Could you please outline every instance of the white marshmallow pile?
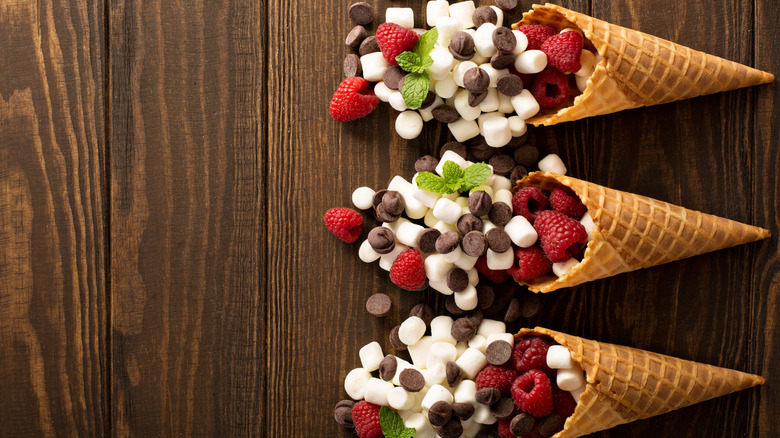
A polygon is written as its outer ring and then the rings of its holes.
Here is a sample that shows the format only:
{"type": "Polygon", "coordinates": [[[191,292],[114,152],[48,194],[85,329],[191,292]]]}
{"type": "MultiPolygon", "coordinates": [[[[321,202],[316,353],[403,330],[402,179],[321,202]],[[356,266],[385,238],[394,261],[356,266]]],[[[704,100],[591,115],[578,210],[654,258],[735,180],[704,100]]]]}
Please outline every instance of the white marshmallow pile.
{"type": "Polygon", "coordinates": [[[559,388],[569,392],[573,397],[575,402],[579,403],[580,397],[587,387],[587,383],[582,369],[577,362],[572,359],[570,351],[565,346],[559,345],[551,345],[548,350],[546,360],[548,366],[556,371],[556,382],[559,388]]]}

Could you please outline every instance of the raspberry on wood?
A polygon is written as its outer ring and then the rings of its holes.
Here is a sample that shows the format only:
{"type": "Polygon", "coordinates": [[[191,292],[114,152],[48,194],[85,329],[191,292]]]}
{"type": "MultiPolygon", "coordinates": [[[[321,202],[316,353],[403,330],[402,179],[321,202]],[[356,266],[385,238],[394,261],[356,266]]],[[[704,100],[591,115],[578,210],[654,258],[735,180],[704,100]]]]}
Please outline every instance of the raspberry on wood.
{"type": "Polygon", "coordinates": [[[336,207],[328,210],[324,216],[324,222],[329,231],[341,240],[347,243],[352,243],[356,241],[362,232],[363,226],[363,217],[357,212],[349,208],[341,207],[336,207]]]}
{"type": "Polygon", "coordinates": [[[415,291],[420,289],[426,281],[426,275],[424,261],[419,251],[411,248],[400,253],[392,265],[390,271],[390,278],[393,283],[406,290],[415,291]]]}
{"type": "Polygon", "coordinates": [[[363,78],[355,76],[344,79],[339,86],[337,90],[333,95],[329,108],[329,112],[334,120],[338,122],[346,122],[361,118],[373,112],[379,103],[379,99],[373,92],[370,87],[370,83],[363,78]]]}
{"type": "Polygon", "coordinates": [[[360,401],[355,404],[352,410],[352,417],[356,432],[359,438],[378,438],[383,436],[380,423],[379,413],[381,408],[379,406],[366,401],[360,401]]]}

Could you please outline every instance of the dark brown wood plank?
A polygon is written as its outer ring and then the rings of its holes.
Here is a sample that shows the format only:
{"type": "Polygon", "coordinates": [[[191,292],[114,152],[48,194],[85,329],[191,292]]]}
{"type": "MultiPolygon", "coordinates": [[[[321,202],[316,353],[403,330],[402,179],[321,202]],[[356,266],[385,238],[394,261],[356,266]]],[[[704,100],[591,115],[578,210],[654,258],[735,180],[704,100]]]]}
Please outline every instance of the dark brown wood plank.
{"type": "Polygon", "coordinates": [[[263,3],[239,0],[170,2],[111,1],[111,190],[112,434],[120,436],[217,436],[256,435],[264,421],[263,340],[263,257],[261,253],[263,234],[263,100],[263,3]]]}
{"type": "Polygon", "coordinates": [[[103,436],[107,426],[107,370],[104,231],[106,224],[104,81],[104,16],[102,2],[44,1],[4,1],[0,7],[0,153],[0,305],[2,315],[0,329],[0,429],[5,436],[103,436]]]}

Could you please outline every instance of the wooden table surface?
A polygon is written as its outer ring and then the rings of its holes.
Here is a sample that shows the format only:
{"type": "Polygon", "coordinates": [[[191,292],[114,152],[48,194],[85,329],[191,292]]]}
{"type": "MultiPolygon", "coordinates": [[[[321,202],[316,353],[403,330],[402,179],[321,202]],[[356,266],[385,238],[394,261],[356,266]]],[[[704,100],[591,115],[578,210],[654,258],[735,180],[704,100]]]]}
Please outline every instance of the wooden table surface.
{"type": "MultiPolygon", "coordinates": [[[[405,142],[393,133],[394,112],[386,105],[360,122],[339,125],[326,112],[330,96],[342,77],[341,61],[348,51],[342,40],[351,26],[346,14],[350,1],[260,0],[7,0],[0,3],[0,392],[0,436],[350,436],[333,421],[332,406],[344,397],[344,374],[359,364],[358,348],[376,339],[388,349],[387,334],[420,301],[444,310],[438,294],[402,292],[377,265],[359,262],[356,245],[344,245],[325,230],[321,216],[331,206],[349,206],[351,190],[359,186],[384,187],[396,173],[410,178],[415,159],[436,152],[449,133],[432,122],[417,140],[405,142]],[[385,292],[394,300],[391,314],[379,320],[366,314],[364,300],[374,292],[385,292]]],[[[533,140],[543,151],[559,153],[574,176],[771,229],[771,239],[544,295],[540,315],[519,322],[526,326],[541,325],[604,341],[628,345],[766,376],[768,384],[596,435],[602,437],[776,437],[780,407],[779,234],[780,94],[772,84],[533,130],[533,140]]],[[[775,1],[571,0],[561,5],[775,73],[780,73],[780,10],[775,1]]],[[[390,6],[410,6],[422,17],[424,0],[368,0],[379,12],[390,6]]]]}

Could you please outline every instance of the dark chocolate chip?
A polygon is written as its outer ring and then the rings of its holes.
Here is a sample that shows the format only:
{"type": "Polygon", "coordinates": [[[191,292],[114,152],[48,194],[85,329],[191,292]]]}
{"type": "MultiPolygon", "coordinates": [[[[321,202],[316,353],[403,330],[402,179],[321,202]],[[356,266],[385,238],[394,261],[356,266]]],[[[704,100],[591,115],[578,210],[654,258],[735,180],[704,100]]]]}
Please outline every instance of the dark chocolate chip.
{"type": "Polygon", "coordinates": [[[530,432],[533,428],[535,424],[535,418],[527,413],[520,413],[513,418],[510,423],[510,430],[513,435],[517,436],[521,436],[526,434],[530,432]]]}
{"type": "Polygon", "coordinates": [[[462,342],[467,342],[477,333],[477,328],[469,318],[465,317],[455,320],[451,329],[451,334],[457,341],[462,342]]]}
{"type": "Polygon", "coordinates": [[[439,437],[444,438],[459,438],[463,433],[463,427],[460,421],[456,419],[451,419],[444,425],[436,428],[436,432],[439,437]]]}
{"type": "Polygon", "coordinates": [[[436,100],[437,95],[433,92],[429,90],[428,93],[420,106],[420,109],[425,109],[431,106],[436,100]]]}
{"type": "Polygon", "coordinates": [[[499,175],[505,176],[509,174],[516,165],[515,161],[511,156],[503,154],[497,154],[490,158],[489,163],[493,168],[493,173],[499,175]]]}
{"type": "Polygon", "coordinates": [[[389,190],[385,189],[381,189],[375,193],[372,199],[372,204],[374,208],[375,208],[381,204],[383,196],[389,190]]]}
{"type": "Polygon", "coordinates": [[[474,407],[471,403],[465,402],[456,403],[452,404],[452,408],[453,414],[462,421],[466,421],[473,415],[474,411],[474,407]]]}
{"type": "Polygon", "coordinates": [[[392,347],[397,351],[403,351],[407,349],[407,346],[400,339],[399,334],[400,325],[399,325],[392,328],[389,335],[389,340],[392,347]]]}
{"type": "Polygon", "coordinates": [[[343,69],[345,77],[362,76],[362,66],[359,57],[355,54],[350,54],[345,57],[343,64],[343,69]]]}
{"type": "Polygon", "coordinates": [[[442,105],[433,109],[432,112],[433,117],[438,121],[442,123],[452,123],[456,122],[459,118],[459,114],[456,109],[450,106],[446,105],[442,105]]]}
{"type": "Polygon", "coordinates": [[[366,25],[372,22],[374,18],[374,11],[372,6],[365,2],[357,2],[350,6],[348,12],[349,16],[356,24],[361,25],[366,25]]]}
{"type": "Polygon", "coordinates": [[[468,213],[461,216],[458,221],[457,226],[458,230],[464,235],[472,231],[482,231],[484,224],[482,219],[470,213],[468,213]]]}
{"type": "Polygon", "coordinates": [[[476,401],[483,405],[490,406],[498,402],[501,398],[501,392],[495,388],[488,387],[476,391],[475,397],[476,401]]]}
{"type": "Polygon", "coordinates": [[[337,423],[338,424],[343,427],[352,428],[354,427],[352,415],[352,406],[346,406],[337,404],[336,408],[334,410],[334,418],[337,423]]]}
{"type": "Polygon", "coordinates": [[[499,401],[491,405],[491,413],[498,419],[506,419],[512,416],[515,410],[515,405],[511,397],[502,397],[499,401]]]}
{"type": "Polygon", "coordinates": [[[507,251],[511,248],[511,240],[509,236],[504,229],[500,228],[493,228],[485,235],[487,240],[488,246],[491,250],[497,253],[503,253],[507,251]]]}
{"type": "Polygon", "coordinates": [[[397,368],[397,360],[395,356],[388,354],[380,363],[379,370],[379,374],[381,379],[385,381],[390,381],[395,375],[397,368]]]}
{"type": "Polygon", "coordinates": [[[375,317],[382,317],[386,316],[389,312],[391,308],[392,304],[390,297],[383,293],[376,293],[368,298],[366,302],[366,308],[369,314],[375,317]]]}
{"type": "Polygon", "coordinates": [[[525,318],[529,318],[533,317],[537,315],[540,309],[541,305],[541,301],[537,294],[529,292],[522,296],[520,300],[521,315],[525,318]]]}
{"type": "Polygon", "coordinates": [[[476,28],[479,28],[482,24],[487,23],[497,24],[498,20],[497,13],[491,7],[487,6],[480,6],[473,12],[472,19],[476,28]]]}
{"type": "Polygon", "coordinates": [[[468,314],[468,318],[474,326],[474,327],[478,329],[478,328],[481,324],[484,318],[483,314],[481,310],[477,309],[478,310],[473,310],[468,314]]]}
{"type": "Polygon", "coordinates": [[[457,232],[452,231],[448,231],[440,235],[435,244],[436,250],[438,252],[441,254],[448,254],[455,250],[459,246],[460,242],[460,237],[457,232]]]}
{"type": "Polygon", "coordinates": [[[446,283],[449,288],[454,292],[460,292],[466,289],[469,285],[469,277],[467,272],[460,268],[455,267],[449,272],[446,277],[446,283]]]}
{"type": "Polygon", "coordinates": [[[335,406],[335,408],[343,407],[347,407],[352,408],[355,404],[356,402],[352,400],[345,399],[338,402],[335,406]]]}
{"type": "Polygon", "coordinates": [[[473,38],[469,33],[462,31],[457,31],[452,37],[448,49],[455,59],[462,61],[472,59],[475,53],[475,47],[473,38]]]}
{"type": "Polygon", "coordinates": [[[465,72],[463,79],[464,86],[471,94],[480,94],[486,91],[490,84],[490,77],[486,71],[478,67],[473,67],[465,72]]]}
{"type": "Polygon", "coordinates": [[[406,76],[407,72],[402,69],[398,66],[391,66],[386,69],[383,78],[384,83],[387,87],[391,89],[400,91],[401,82],[404,78],[406,76]]]}
{"type": "Polygon", "coordinates": [[[491,195],[482,190],[471,191],[468,200],[468,208],[472,214],[478,217],[486,216],[489,212],[493,204],[491,195]]]}
{"type": "Polygon", "coordinates": [[[405,389],[410,392],[418,392],[423,389],[425,383],[425,379],[423,375],[417,370],[412,368],[407,368],[402,371],[399,375],[399,379],[401,386],[405,389]]]}
{"type": "Polygon", "coordinates": [[[452,408],[448,402],[440,400],[431,405],[429,409],[428,414],[428,418],[431,424],[437,427],[442,426],[449,422],[452,416],[452,408]]]}
{"type": "Polygon", "coordinates": [[[465,145],[456,141],[449,141],[442,146],[439,151],[439,157],[441,158],[444,154],[444,153],[448,151],[452,151],[459,155],[462,159],[467,159],[467,149],[465,145]]]}
{"type": "Polygon", "coordinates": [[[367,36],[361,43],[358,51],[360,56],[364,56],[368,54],[377,52],[381,51],[375,36],[367,36]]]}
{"type": "Polygon", "coordinates": [[[527,167],[532,166],[536,166],[538,162],[539,158],[539,153],[538,149],[534,146],[529,144],[525,144],[517,148],[514,153],[514,160],[519,164],[527,167]]]}
{"type": "Polygon", "coordinates": [[[367,37],[367,32],[365,28],[361,25],[357,25],[350,31],[345,40],[345,44],[350,47],[354,48],[359,46],[363,40],[367,37]]]}
{"type": "Polygon", "coordinates": [[[515,56],[511,53],[507,53],[497,52],[490,59],[490,64],[494,69],[499,70],[507,69],[514,65],[515,60],[515,56]]]}
{"type": "Polygon", "coordinates": [[[540,420],[539,427],[539,434],[543,437],[549,437],[553,435],[562,430],[564,424],[563,420],[558,414],[552,414],[540,420]]]}
{"type": "Polygon", "coordinates": [[[437,239],[440,237],[441,233],[438,229],[432,228],[426,228],[419,236],[418,242],[418,246],[421,252],[428,254],[436,252],[436,247],[435,247],[437,239]]]}
{"type": "Polygon", "coordinates": [[[403,195],[397,191],[389,190],[384,195],[381,202],[380,206],[384,206],[386,212],[392,215],[399,215],[404,211],[405,203],[403,195]]]}
{"type": "Polygon", "coordinates": [[[445,368],[447,384],[451,387],[455,387],[461,379],[462,375],[462,371],[461,367],[454,362],[448,361],[445,368]]]}
{"type": "Polygon", "coordinates": [[[469,152],[473,158],[472,162],[473,161],[478,162],[485,162],[496,153],[496,148],[490,147],[483,139],[482,141],[474,144],[469,147],[469,152]]]}
{"type": "Polygon", "coordinates": [[[468,102],[471,107],[475,107],[479,105],[486,99],[488,95],[488,91],[484,91],[484,92],[477,94],[476,94],[469,92],[468,98],[468,102]]]}
{"type": "Polygon", "coordinates": [[[472,257],[479,257],[485,254],[487,247],[487,242],[484,234],[479,231],[472,231],[463,236],[461,244],[464,253],[472,257]]]}
{"type": "Polygon", "coordinates": [[[438,159],[430,155],[425,155],[417,159],[415,163],[415,171],[418,172],[425,172],[425,171],[433,173],[439,161],[438,159]]]}
{"type": "Polygon", "coordinates": [[[516,321],[521,315],[521,311],[519,303],[516,298],[512,298],[509,303],[504,318],[504,323],[510,323],[516,321]]]}
{"type": "Polygon", "coordinates": [[[495,340],[488,345],[485,353],[488,363],[494,365],[503,365],[510,359],[513,348],[509,343],[503,340],[495,340]]]}
{"type": "Polygon", "coordinates": [[[393,251],[395,247],[395,237],[393,231],[386,227],[379,226],[372,229],[368,234],[367,239],[373,250],[379,254],[387,254],[393,251]]]}
{"type": "Polygon", "coordinates": [[[484,310],[488,309],[493,303],[495,298],[495,294],[493,289],[490,285],[484,284],[478,284],[476,287],[478,298],[478,309],[484,310]]]}
{"type": "Polygon", "coordinates": [[[384,222],[391,223],[397,221],[401,215],[394,215],[387,212],[384,204],[380,204],[380,205],[376,207],[375,212],[376,217],[379,221],[384,222]]]}
{"type": "Polygon", "coordinates": [[[500,201],[493,204],[489,213],[488,212],[488,216],[491,222],[498,226],[504,226],[511,220],[512,216],[512,212],[511,207],[507,204],[501,201],[500,201]]]}
{"type": "Polygon", "coordinates": [[[515,50],[517,43],[516,37],[510,28],[502,26],[495,29],[492,35],[492,40],[494,45],[499,52],[512,54],[511,53],[515,50]]]}
{"type": "Polygon", "coordinates": [[[496,6],[497,6],[504,11],[512,11],[518,7],[518,0],[495,0],[495,2],[496,6]]]}
{"type": "Polygon", "coordinates": [[[515,75],[510,73],[511,74],[506,74],[498,78],[497,83],[497,88],[498,92],[504,95],[512,97],[518,95],[523,89],[523,82],[521,78],[515,75]]]}
{"type": "Polygon", "coordinates": [[[453,295],[449,295],[445,300],[445,307],[448,312],[453,315],[457,316],[465,314],[467,312],[464,310],[459,308],[455,302],[453,295]]]}
{"type": "Polygon", "coordinates": [[[421,303],[414,306],[410,311],[409,316],[415,316],[421,318],[425,323],[428,327],[435,315],[433,310],[428,304],[421,303]]]}
{"type": "Polygon", "coordinates": [[[528,175],[528,171],[523,165],[517,165],[510,173],[509,178],[512,184],[516,184],[521,179],[528,175]]]}

